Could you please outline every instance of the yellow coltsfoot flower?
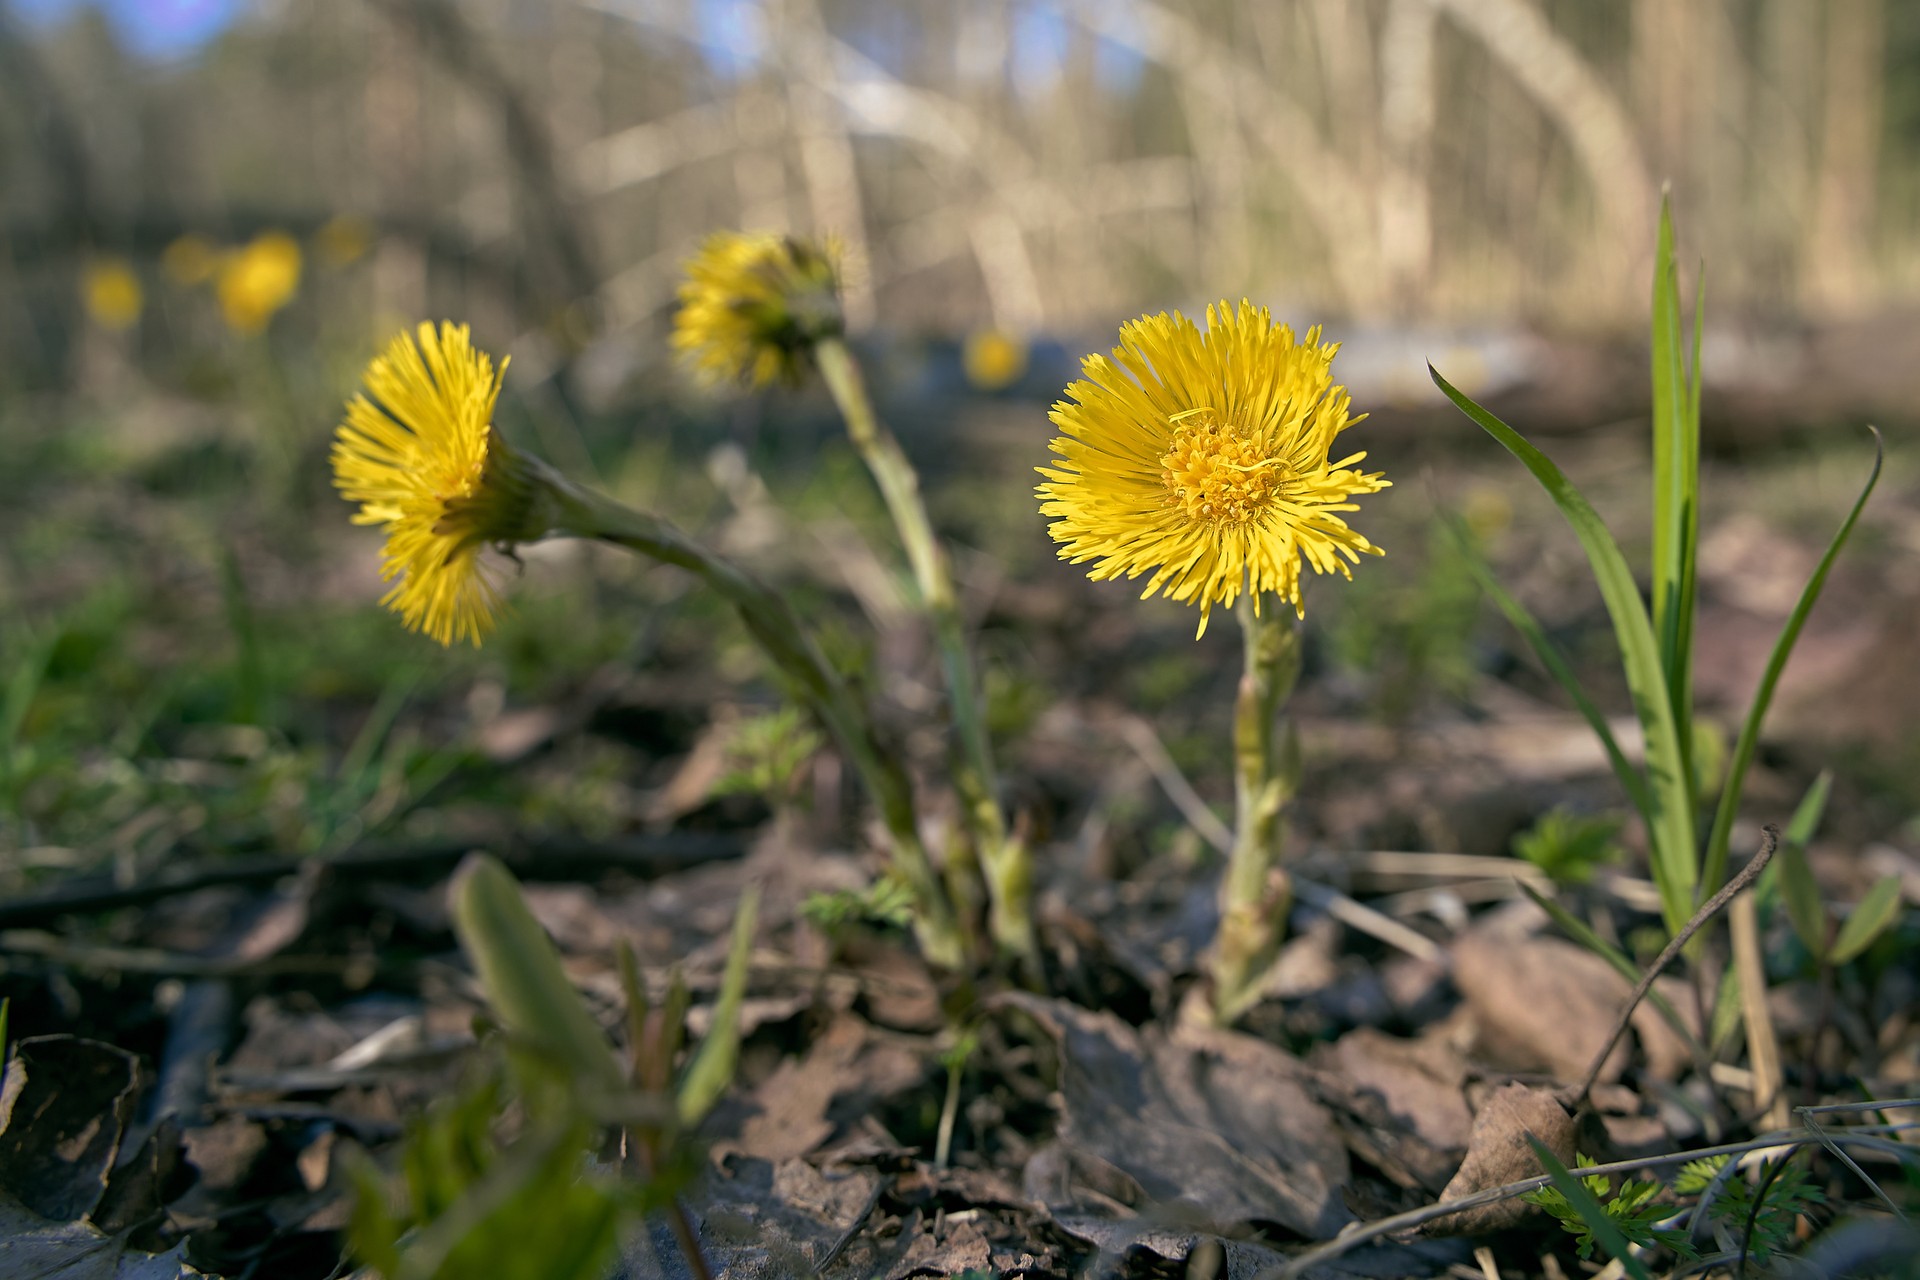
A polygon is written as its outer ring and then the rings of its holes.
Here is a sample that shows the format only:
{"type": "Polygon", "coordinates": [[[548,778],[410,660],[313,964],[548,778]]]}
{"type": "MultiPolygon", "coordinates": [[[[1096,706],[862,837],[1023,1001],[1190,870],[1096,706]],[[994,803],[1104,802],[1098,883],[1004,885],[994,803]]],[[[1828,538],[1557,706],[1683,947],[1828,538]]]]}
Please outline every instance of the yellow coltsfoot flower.
{"type": "Polygon", "coordinates": [[[1332,381],[1330,367],[1339,345],[1321,343],[1318,326],[1297,343],[1290,327],[1273,323],[1269,310],[1243,300],[1236,310],[1224,302],[1208,307],[1206,333],[1178,312],[1143,317],[1123,325],[1111,357],[1092,354],[1049,417],[1066,435],[1053,441],[1053,466],[1036,468],[1047,480],[1037,491],[1062,559],[1098,562],[1089,573],[1095,581],[1153,571],[1144,593],[1200,605],[1200,635],[1215,604],[1231,608],[1241,592],[1276,593],[1301,611],[1300,564],[1351,577],[1349,562],[1381,551],[1337,514],[1358,509],[1350,499],[1389,487],[1382,474],[1353,471],[1364,452],[1331,461],[1334,438],[1355,422],[1346,389],[1332,381]]]}
{"type": "Polygon", "coordinates": [[[500,597],[479,559],[484,547],[530,541],[547,533],[538,468],[512,451],[491,427],[492,414],[505,371],[472,346],[467,326],[445,322],[438,328],[422,323],[415,337],[402,333],[370,364],[363,380],[367,391],[350,401],[331,453],[336,485],[345,498],[362,505],[353,522],[386,527],[382,577],[395,584],[381,600],[409,626],[447,645],[460,638],[478,645],[491,628],[500,597]]]}
{"type": "Polygon", "coordinates": [[[803,370],[805,357],[816,342],[843,333],[836,267],[831,250],[791,236],[723,232],[712,235],[686,267],[687,279],[679,286],[680,309],[676,315],[672,343],[704,380],[714,384],[736,381],[759,387],[779,376],[796,381],[803,370]]]}

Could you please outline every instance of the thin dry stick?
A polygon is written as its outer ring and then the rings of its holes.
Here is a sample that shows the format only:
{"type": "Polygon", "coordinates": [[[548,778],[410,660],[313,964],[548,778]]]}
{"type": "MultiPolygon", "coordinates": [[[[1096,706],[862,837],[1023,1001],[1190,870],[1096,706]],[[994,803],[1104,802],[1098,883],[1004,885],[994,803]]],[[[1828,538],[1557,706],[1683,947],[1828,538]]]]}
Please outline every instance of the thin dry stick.
{"type": "MultiPolygon", "coordinates": [[[[1258,1273],[1254,1280],[1295,1280],[1318,1266],[1363,1245],[1463,1211],[1517,1196],[1549,1184],[1552,1178],[1544,1174],[1411,1210],[1369,1223],[1352,1225],[1338,1237],[1296,1256],[1283,1265],[1258,1273]]],[[[1738,1156],[1765,1148],[1823,1143],[1823,1139],[1802,1129],[1770,1132],[1747,1141],[1579,1168],[1580,1176],[1608,1176],[1720,1156],[1738,1156]]],[[[1824,1141],[1865,1143],[1864,1134],[1920,1127],[1919,1123],[1852,1128],[1843,1134],[1829,1133],[1824,1141]]]]}
{"type": "Polygon", "coordinates": [[[1763,1122],[1767,1128],[1782,1128],[1792,1120],[1786,1096],[1779,1043],[1769,1010],[1755,897],[1750,893],[1735,900],[1728,914],[1753,1080],[1753,1103],[1764,1109],[1763,1122]]]}
{"type": "Polygon", "coordinates": [[[1710,899],[1697,910],[1694,915],[1670,941],[1643,976],[1621,1009],[1610,1034],[1606,1037],[1577,1088],[1557,1094],[1557,1100],[1570,1111],[1584,1102],[1611,1052],[1629,1025],[1632,1014],[1660,974],[1698,930],[1758,877],[1775,852],[1779,835],[1777,827],[1768,825],[1763,828],[1764,843],[1760,851],[1710,899]]]}

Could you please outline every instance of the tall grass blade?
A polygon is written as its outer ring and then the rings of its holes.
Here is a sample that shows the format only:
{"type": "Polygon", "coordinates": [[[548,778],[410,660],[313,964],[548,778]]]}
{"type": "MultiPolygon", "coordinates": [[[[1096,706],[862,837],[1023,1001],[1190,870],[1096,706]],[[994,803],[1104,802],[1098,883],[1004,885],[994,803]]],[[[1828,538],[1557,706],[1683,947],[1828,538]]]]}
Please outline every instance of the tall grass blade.
{"type": "MultiPolygon", "coordinates": [[[[1694,550],[1697,533],[1698,477],[1698,425],[1696,401],[1683,357],[1679,295],[1670,202],[1663,200],[1657,243],[1651,326],[1652,384],[1653,519],[1652,624],[1658,641],[1660,666],[1674,722],[1684,730],[1691,724],[1690,652],[1694,550]]],[[[1697,809],[1689,732],[1681,732],[1677,738],[1689,815],[1697,809]]]]}
{"type": "Polygon", "coordinates": [[[1456,518],[1448,518],[1447,526],[1463,559],[1485,593],[1491,597],[1568,696],[1599,739],[1616,776],[1645,823],[1651,824],[1652,810],[1645,792],[1645,782],[1620,748],[1604,715],[1586,694],[1564,653],[1527,609],[1499,583],[1489,564],[1456,518]]]}
{"type": "Polygon", "coordinates": [[[1648,827],[1653,876],[1660,891],[1663,917],[1670,932],[1677,932],[1693,914],[1698,869],[1688,773],[1657,644],[1644,602],[1619,547],[1597,513],[1554,463],[1517,432],[1461,392],[1429,365],[1430,375],[1444,395],[1520,460],[1548,492],[1581,542],[1611,618],[1621,651],[1624,670],[1645,738],[1648,827]]]}
{"type": "Polygon", "coordinates": [[[1871,426],[1876,450],[1873,466],[1854,505],[1831,542],[1779,636],[1757,688],[1731,758],[1702,863],[1699,886],[1717,888],[1725,874],[1733,823],[1739,808],[1745,776],[1757,747],[1760,730],[1780,677],[1808,617],[1817,602],[1835,560],[1849,538],[1880,477],[1884,459],[1884,444],[1880,432],[1871,426]]]}

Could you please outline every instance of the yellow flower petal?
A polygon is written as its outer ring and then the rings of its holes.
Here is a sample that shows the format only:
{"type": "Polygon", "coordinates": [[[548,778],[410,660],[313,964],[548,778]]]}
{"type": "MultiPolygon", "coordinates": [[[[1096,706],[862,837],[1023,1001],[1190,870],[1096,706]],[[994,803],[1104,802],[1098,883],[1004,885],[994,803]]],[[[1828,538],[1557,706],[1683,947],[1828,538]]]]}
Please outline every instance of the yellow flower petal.
{"type": "Polygon", "coordinates": [[[407,626],[445,644],[468,638],[477,646],[492,626],[499,595],[480,565],[480,551],[492,539],[484,490],[493,438],[490,422],[506,365],[496,374],[488,356],[472,347],[468,327],[444,321],[437,332],[431,324],[420,324],[417,338],[402,333],[369,366],[364,379],[367,392],[352,399],[331,451],[336,485],[345,498],[361,505],[354,522],[384,526],[387,535],[381,575],[395,584],[381,601],[400,615],[407,626]]]}

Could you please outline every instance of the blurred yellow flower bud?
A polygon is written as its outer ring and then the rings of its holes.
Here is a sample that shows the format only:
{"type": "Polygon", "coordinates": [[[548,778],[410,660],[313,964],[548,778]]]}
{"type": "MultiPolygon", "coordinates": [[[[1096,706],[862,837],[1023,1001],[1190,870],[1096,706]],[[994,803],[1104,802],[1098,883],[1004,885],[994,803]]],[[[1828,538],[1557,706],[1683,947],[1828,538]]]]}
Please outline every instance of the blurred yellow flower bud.
{"type": "Polygon", "coordinates": [[[123,258],[98,258],[87,264],[83,272],[82,289],[85,307],[92,320],[103,328],[117,332],[129,329],[138,321],[143,307],[144,296],[141,284],[130,265],[123,258]]]}
{"type": "Polygon", "coordinates": [[[963,347],[963,366],[968,382],[978,390],[991,392],[1004,389],[1019,379],[1028,367],[1028,347],[1019,337],[995,329],[983,329],[970,334],[963,347]]]}
{"type": "Polygon", "coordinates": [[[298,290],[303,259],[298,243],[283,232],[270,232],[260,235],[244,247],[229,255],[221,266],[215,287],[224,319],[233,332],[247,336],[264,330],[271,317],[288,304],[298,290]]]}

